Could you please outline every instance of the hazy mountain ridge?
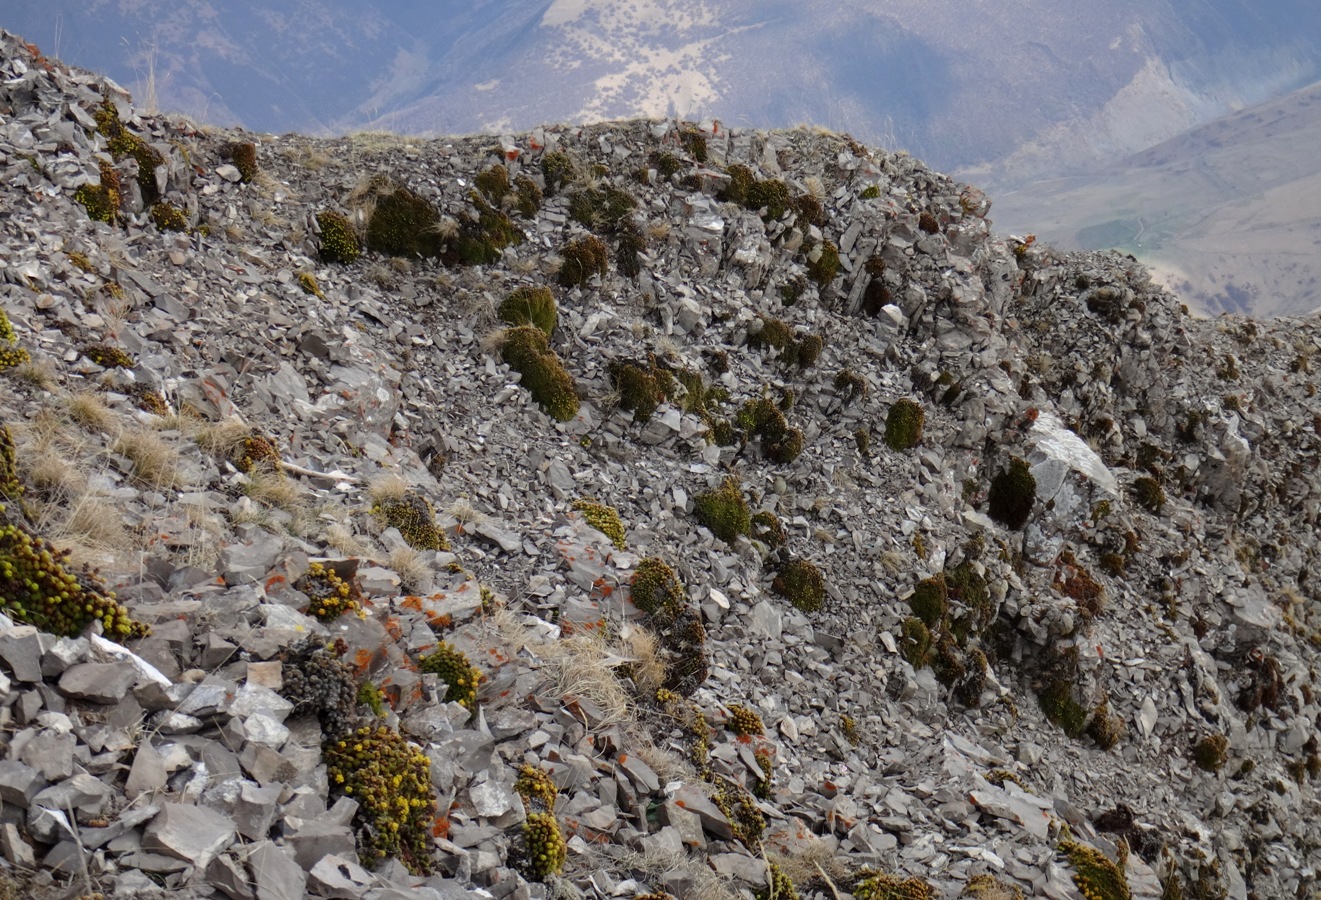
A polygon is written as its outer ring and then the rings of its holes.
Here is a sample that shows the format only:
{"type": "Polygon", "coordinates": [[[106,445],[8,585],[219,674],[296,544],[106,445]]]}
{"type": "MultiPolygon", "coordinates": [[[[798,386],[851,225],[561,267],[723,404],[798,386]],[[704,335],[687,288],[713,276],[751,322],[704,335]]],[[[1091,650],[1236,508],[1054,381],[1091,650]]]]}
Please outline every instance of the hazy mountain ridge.
{"type": "Polygon", "coordinates": [[[413,133],[459,133],[492,128],[523,129],[544,121],[578,121],[640,115],[715,116],[735,125],[780,126],[806,122],[852,133],[867,141],[893,141],[944,168],[976,171],[981,182],[1001,184],[1068,171],[1135,149],[1237,106],[1256,102],[1317,78],[1321,22],[1303,0],[1292,0],[1267,15],[1239,0],[1189,6],[1116,0],[1067,12],[1049,3],[1039,9],[953,2],[860,4],[671,0],[478,3],[451,10],[419,4],[304,4],[282,15],[260,4],[103,0],[92,7],[22,0],[3,23],[72,61],[108,70],[127,85],[146,77],[148,48],[156,46],[157,88],[163,104],[201,118],[270,132],[348,130],[366,125],[413,133]],[[1131,112],[1154,94],[1168,95],[1163,114],[1135,123],[1131,112]]]}
{"type": "Polygon", "coordinates": [[[1012,230],[1035,231],[1060,246],[1092,249],[1114,247],[1136,254],[1191,303],[1210,313],[1251,311],[1258,315],[1301,314],[1321,307],[1321,264],[1315,252],[1321,237],[1321,167],[1314,150],[1321,140],[1321,86],[1319,82],[1276,100],[1233,113],[1142,152],[1093,176],[1039,183],[999,198],[995,209],[997,224],[1012,230]]]}

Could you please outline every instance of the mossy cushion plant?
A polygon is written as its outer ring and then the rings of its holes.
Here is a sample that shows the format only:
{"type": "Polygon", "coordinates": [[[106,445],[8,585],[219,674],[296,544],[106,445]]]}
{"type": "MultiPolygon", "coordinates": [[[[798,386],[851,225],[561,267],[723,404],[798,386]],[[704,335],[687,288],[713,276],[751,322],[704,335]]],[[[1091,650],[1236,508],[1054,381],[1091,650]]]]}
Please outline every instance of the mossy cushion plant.
{"type": "Polygon", "coordinates": [[[501,353],[504,361],[521,374],[523,384],[547,414],[559,421],[568,421],[574,418],[580,407],[573,380],[556,354],[549,349],[546,334],[537,326],[522,326],[508,330],[501,343],[501,353]]]}
{"type": "Polygon", "coordinates": [[[350,797],[359,804],[355,817],[361,863],[369,867],[388,857],[397,858],[411,874],[428,875],[433,869],[431,828],[435,820],[435,803],[430,782],[430,761],[426,754],[394,731],[383,726],[363,726],[323,745],[323,755],[332,792],[350,797]]]}
{"type": "Polygon", "coordinates": [[[466,655],[445,641],[441,641],[433,652],[421,658],[418,663],[420,671],[436,674],[449,687],[445,697],[447,701],[457,702],[470,712],[476,712],[477,692],[483,673],[470,663],[466,655]]]}
{"type": "MultiPolygon", "coordinates": [[[[1122,865],[1118,865],[1094,847],[1067,838],[1058,844],[1057,850],[1066,857],[1075,869],[1073,880],[1085,900],[1130,900],[1131,893],[1122,865]]],[[[1120,840],[1121,854],[1126,856],[1127,845],[1120,840]]]]}
{"type": "Polygon", "coordinates": [[[1026,460],[1014,458],[1007,469],[998,474],[992,481],[988,495],[988,511],[991,517],[1012,530],[1021,530],[1029,518],[1035,499],[1036,481],[1026,460]]]}
{"type": "Polygon", "coordinates": [[[862,870],[859,879],[852,889],[853,896],[858,900],[934,900],[939,896],[929,883],[919,878],[862,870]]]}
{"type": "Polygon", "coordinates": [[[772,590],[789,600],[795,607],[804,612],[817,612],[823,607],[826,592],[824,578],[818,567],[807,559],[793,559],[783,565],[772,580],[772,590]]]}
{"type": "Polygon", "coordinates": [[[331,621],[346,612],[361,609],[362,595],[354,579],[343,579],[335,569],[320,562],[312,561],[307,571],[293,586],[309,597],[307,613],[324,622],[331,621]]]}
{"type": "Polygon", "coordinates": [[[558,322],[558,308],[554,297],[550,289],[544,286],[522,286],[511,292],[498,308],[499,319],[512,326],[532,325],[542,330],[548,339],[552,337],[558,322]]]}
{"type": "Polygon", "coordinates": [[[890,409],[886,421],[884,438],[886,443],[892,450],[901,451],[907,450],[917,445],[921,440],[925,414],[923,407],[917,402],[907,398],[898,400],[890,409]]]}
{"type": "Polygon", "coordinates": [[[625,529],[616,509],[590,500],[580,500],[573,503],[574,510],[581,512],[589,525],[607,536],[615,547],[620,550],[625,549],[625,529]]]}
{"type": "Polygon", "coordinates": [[[106,637],[119,642],[149,634],[150,627],[133,620],[95,573],[85,567],[75,573],[66,563],[70,552],[59,549],[37,534],[1,505],[0,511],[13,520],[0,522],[0,608],[12,618],[60,636],[75,636],[94,621],[99,621],[106,637]]]}
{"type": "Polygon", "coordinates": [[[660,558],[648,557],[639,561],[630,584],[630,596],[635,606],[642,611],[667,621],[675,619],[687,603],[686,590],[671,567],[660,558]]]}
{"type": "Polygon", "coordinates": [[[392,256],[409,257],[435,257],[441,255],[444,249],[439,213],[428,201],[406,188],[382,184],[367,226],[366,243],[369,249],[392,256]]]}
{"type": "Polygon", "coordinates": [[[727,543],[733,543],[739,535],[747,534],[751,526],[751,512],[742,494],[740,482],[732,476],[725,479],[718,489],[696,496],[694,503],[694,513],[698,520],[717,537],[727,543]]]}
{"type": "Polygon", "coordinates": [[[441,551],[449,549],[449,543],[442,530],[436,525],[434,510],[425,497],[410,491],[401,498],[382,500],[373,506],[371,512],[383,526],[396,528],[409,546],[415,549],[441,551]]]}
{"type": "Polygon", "coordinates": [[[316,214],[316,220],[320,233],[320,257],[324,262],[347,264],[355,262],[361,253],[361,248],[356,232],[347,217],[340,213],[330,209],[316,214]]]}
{"type": "Polygon", "coordinates": [[[563,259],[558,276],[561,284],[570,287],[585,285],[594,276],[606,276],[608,269],[609,250],[602,240],[594,235],[589,234],[576,238],[565,245],[561,253],[563,259]]]}

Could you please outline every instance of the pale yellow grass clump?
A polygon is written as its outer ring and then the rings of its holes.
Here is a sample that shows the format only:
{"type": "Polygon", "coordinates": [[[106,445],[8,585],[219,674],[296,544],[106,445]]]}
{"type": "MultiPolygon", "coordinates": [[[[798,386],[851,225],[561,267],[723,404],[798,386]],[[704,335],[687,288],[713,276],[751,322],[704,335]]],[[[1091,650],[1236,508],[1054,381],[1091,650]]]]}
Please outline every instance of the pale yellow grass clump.
{"type": "Polygon", "coordinates": [[[99,394],[87,391],[70,394],[66,402],[70,418],[79,425],[91,431],[110,431],[116,419],[99,394]]]}
{"type": "Polygon", "coordinates": [[[403,501],[409,489],[408,483],[401,477],[392,473],[374,477],[367,485],[367,495],[369,500],[373,505],[385,503],[403,501]]]}
{"type": "Polygon", "coordinates": [[[386,565],[400,577],[402,589],[408,593],[421,593],[430,589],[434,581],[430,566],[426,563],[419,551],[407,546],[400,546],[390,552],[386,565]]]}
{"type": "Polygon", "coordinates": [[[344,525],[340,523],[334,523],[325,529],[322,539],[328,547],[335,550],[344,557],[365,557],[369,555],[370,551],[366,544],[344,525]]]}
{"type": "Polygon", "coordinates": [[[131,475],[142,483],[157,489],[171,489],[179,487],[181,482],[181,458],[177,449],[168,439],[153,431],[140,429],[122,432],[111,447],[112,451],[126,457],[132,463],[131,475]]]}

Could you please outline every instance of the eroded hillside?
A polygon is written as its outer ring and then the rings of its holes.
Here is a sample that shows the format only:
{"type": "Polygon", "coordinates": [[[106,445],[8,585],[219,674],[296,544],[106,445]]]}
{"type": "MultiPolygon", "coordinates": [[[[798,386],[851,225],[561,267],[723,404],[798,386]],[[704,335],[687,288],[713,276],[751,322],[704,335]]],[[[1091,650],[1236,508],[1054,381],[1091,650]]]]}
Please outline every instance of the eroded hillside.
{"type": "Polygon", "coordinates": [[[1130,258],[1058,252],[992,235],[981,191],[834,133],[731,131],[710,122],[636,121],[439,141],[364,134],[333,140],[223,132],[138,114],[115,85],[41,57],[4,36],[0,301],[10,321],[0,399],[13,450],[3,465],[5,574],[29,601],[6,600],[2,851],[28,891],[67,881],[114,896],[458,896],[721,897],[1296,896],[1314,888],[1317,847],[1317,653],[1315,321],[1194,320],[1130,258]],[[111,642],[89,632],[70,595],[93,604],[111,642]]]}

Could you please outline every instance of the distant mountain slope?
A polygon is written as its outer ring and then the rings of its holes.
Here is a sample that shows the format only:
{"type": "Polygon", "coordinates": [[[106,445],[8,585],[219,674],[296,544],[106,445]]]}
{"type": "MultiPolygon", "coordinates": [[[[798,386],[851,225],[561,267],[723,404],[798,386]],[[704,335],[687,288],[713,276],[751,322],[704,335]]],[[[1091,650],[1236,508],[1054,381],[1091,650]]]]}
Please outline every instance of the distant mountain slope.
{"type": "Polygon", "coordinates": [[[1037,1],[1012,5],[957,2],[782,0],[517,0],[435,3],[299,2],[283,10],[249,0],[51,0],[17,0],[0,17],[0,24],[75,63],[106,71],[145,98],[154,54],[155,89],[161,105],[207,120],[265,131],[340,131],[370,126],[415,133],[456,133],[635,115],[716,116],[731,123],[773,127],[807,121],[904,148],[992,187],[1076,170],[1143,148],[1229,110],[1282,94],[1321,76],[1321,15],[1312,2],[1281,0],[1266,13],[1246,0],[1209,0],[1197,4],[1108,0],[1074,9],[1037,1]]]}
{"type": "Polygon", "coordinates": [[[1250,311],[1258,315],[1300,314],[1321,306],[1321,159],[1314,150],[1321,145],[1321,81],[1285,97],[1226,116],[1145,151],[1093,176],[1038,183],[997,199],[993,213],[998,227],[1033,232],[1059,246],[1084,249],[1118,248],[1137,255],[1160,273],[1186,299],[1209,313],[1250,311]]]}

